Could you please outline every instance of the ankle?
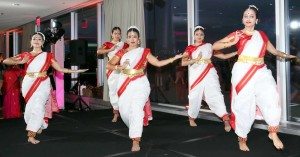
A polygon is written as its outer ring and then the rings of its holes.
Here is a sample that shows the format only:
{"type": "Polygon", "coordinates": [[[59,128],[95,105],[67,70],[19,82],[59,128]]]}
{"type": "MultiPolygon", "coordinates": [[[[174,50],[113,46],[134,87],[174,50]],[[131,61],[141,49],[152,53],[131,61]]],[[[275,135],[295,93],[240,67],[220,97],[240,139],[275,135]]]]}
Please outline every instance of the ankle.
{"type": "Polygon", "coordinates": [[[238,142],[241,143],[246,143],[247,142],[247,138],[238,137],[238,142]]]}
{"type": "Polygon", "coordinates": [[[28,138],[33,138],[33,140],[36,136],[36,132],[30,131],[29,130],[27,134],[28,138]]]}
{"type": "Polygon", "coordinates": [[[277,133],[279,130],[279,126],[268,126],[268,130],[270,135],[277,135],[277,133]]]}
{"type": "Polygon", "coordinates": [[[229,119],[229,114],[225,114],[225,115],[221,117],[223,122],[229,122],[230,118],[229,119]]]}

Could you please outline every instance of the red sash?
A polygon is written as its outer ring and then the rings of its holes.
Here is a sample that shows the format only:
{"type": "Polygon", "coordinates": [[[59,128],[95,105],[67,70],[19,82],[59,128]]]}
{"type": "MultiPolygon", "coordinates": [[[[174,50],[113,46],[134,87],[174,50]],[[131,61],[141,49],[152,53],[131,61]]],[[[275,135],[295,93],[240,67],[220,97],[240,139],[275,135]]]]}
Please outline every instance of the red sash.
{"type": "MultiPolygon", "coordinates": [[[[105,44],[104,49],[109,49],[114,46],[114,44],[110,42],[108,42],[104,43],[104,46],[105,44]]],[[[107,70],[106,72],[107,80],[111,74],[114,70],[107,70]]],[[[128,48],[129,45],[126,43],[125,42],[121,50],[124,49],[128,48]]]]}
{"type": "MultiPolygon", "coordinates": [[[[145,48],[141,58],[140,59],[133,69],[139,69],[146,66],[147,62],[147,58],[146,58],[149,53],[150,53],[150,49],[145,48]]],[[[131,77],[127,77],[123,83],[120,88],[119,88],[117,93],[119,97],[120,97],[125,90],[128,84],[132,81],[145,75],[140,75],[142,76],[137,76],[130,78],[131,77]]]]}
{"type": "Polygon", "coordinates": [[[203,42],[202,44],[201,42],[201,44],[197,46],[191,45],[187,46],[187,49],[186,47],[185,52],[187,52],[190,58],[192,54],[198,47],[199,47],[205,44],[207,44],[203,42]]]}
{"type": "MultiPolygon", "coordinates": [[[[27,103],[33,94],[39,86],[41,83],[43,81],[49,77],[38,77],[34,82],[26,94],[25,99],[26,103],[27,103]]],[[[51,64],[51,60],[53,57],[51,53],[47,53],[47,57],[45,62],[43,66],[39,72],[43,72],[47,71],[49,67],[51,64]]],[[[32,61],[35,58],[31,59],[27,65],[27,68],[28,66],[32,61]]]]}
{"type": "Polygon", "coordinates": [[[191,90],[201,82],[205,77],[208,73],[209,71],[213,66],[212,62],[211,64],[210,62],[203,71],[194,82],[195,83],[192,83],[191,87],[190,85],[190,90],[191,90]]]}
{"type": "MultiPolygon", "coordinates": [[[[257,71],[259,69],[265,66],[265,64],[261,64],[263,65],[252,65],[249,69],[236,86],[235,88],[237,95],[240,92],[254,75],[257,71]]],[[[263,39],[263,44],[259,55],[260,59],[262,57],[264,57],[266,51],[268,39],[266,35],[263,32],[259,31],[260,34],[263,39]]],[[[250,37],[251,38],[245,37],[247,38],[241,39],[241,43],[239,40],[239,46],[238,50],[239,54],[241,53],[244,48],[246,43],[252,38],[250,37]]]]}

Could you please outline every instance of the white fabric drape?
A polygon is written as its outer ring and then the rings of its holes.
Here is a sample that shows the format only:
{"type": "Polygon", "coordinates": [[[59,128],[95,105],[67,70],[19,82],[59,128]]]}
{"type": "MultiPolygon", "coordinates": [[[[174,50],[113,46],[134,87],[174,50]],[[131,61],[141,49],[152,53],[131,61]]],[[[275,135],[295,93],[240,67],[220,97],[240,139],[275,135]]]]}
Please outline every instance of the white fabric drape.
{"type": "MultiPolygon", "coordinates": [[[[146,43],[145,36],[145,30],[144,9],[144,1],[142,0],[104,0],[103,2],[104,18],[104,39],[102,45],[105,41],[109,41],[111,40],[111,36],[110,36],[112,28],[116,26],[120,27],[122,32],[122,41],[126,41],[126,33],[128,28],[132,25],[139,27],[141,43],[141,47],[145,47],[146,43]]],[[[104,82],[103,100],[108,100],[108,89],[107,80],[105,77],[104,82]]],[[[107,59],[104,59],[105,63],[104,62],[105,66],[107,63],[107,59]]]]}
{"type": "Polygon", "coordinates": [[[105,41],[110,41],[110,39],[111,29],[116,26],[120,27],[122,31],[122,40],[126,40],[126,32],[129,26],[134,25],[138,27],[140,31],[141,43],[141,47],[145,47],[146,43],[145,42],[145,30],[144,9],[144,1],[142,0],[105,0],[103,1],[104,13],[105,41]]]}

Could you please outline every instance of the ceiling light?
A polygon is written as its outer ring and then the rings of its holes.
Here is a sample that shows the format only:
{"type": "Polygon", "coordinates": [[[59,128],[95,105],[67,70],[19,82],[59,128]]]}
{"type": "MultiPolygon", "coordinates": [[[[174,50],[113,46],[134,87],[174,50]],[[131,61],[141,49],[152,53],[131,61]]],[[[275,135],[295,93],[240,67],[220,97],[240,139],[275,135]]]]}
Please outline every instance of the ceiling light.
{"type": "Polygon", "coordinates": [[[290,28],[293,29],[298,29],[300,27],[300,23],[297,21],[291,21],[290,24],[290,28]]]}
{"type": "Polygon", "coordinates": [[[15,6],[19,6],[21,4],[17,3],[13,3],[12,5],[15,6]]]}

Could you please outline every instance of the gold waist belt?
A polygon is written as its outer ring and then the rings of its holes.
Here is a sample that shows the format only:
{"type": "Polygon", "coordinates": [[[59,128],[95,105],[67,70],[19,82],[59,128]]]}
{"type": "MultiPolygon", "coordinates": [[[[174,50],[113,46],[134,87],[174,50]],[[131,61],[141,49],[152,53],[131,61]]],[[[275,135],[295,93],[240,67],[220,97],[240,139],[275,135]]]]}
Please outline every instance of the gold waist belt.
{"type": "Polygon", "coordinates": [[[256,65],[259,65],[264,64],[264,58],[255,57],[249,56],[241,55],[238,57],[238,61],[236,62],[249,63],[256,65]]]}
{"type": "Polygon", "coordinates": [[[138,76],[143,75],[144,75],[144,69],[137,69],[139,70],[133,69],[125,69],[121,71],[121,73],[126,75],[130,77],[138,76]]]}
{"type": "Polygon", "coordinates": [[[200,59],[200,60],[196,62],[199,64],[207,64],[211,63],[211,60],[209,59],[200,59]]]}
{"type": "Polygon", "coordinates": [[[47,75],[47,72],[30,72],[26,73],[26,76],[33,78],[44,77],[48,76],[47,75]]]}

